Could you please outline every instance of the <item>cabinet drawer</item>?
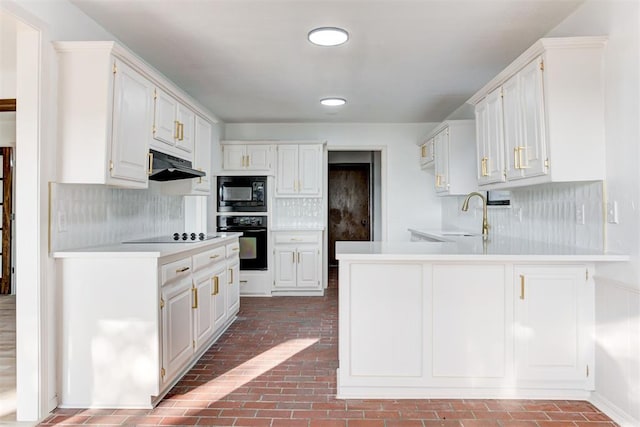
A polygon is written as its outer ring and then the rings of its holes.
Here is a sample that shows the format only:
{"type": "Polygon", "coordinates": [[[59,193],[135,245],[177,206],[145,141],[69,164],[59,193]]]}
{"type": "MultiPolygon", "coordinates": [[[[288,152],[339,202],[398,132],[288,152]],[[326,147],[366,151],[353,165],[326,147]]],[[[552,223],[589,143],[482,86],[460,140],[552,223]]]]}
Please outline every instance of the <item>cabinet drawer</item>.
{"type": "Polygon", "coordinates": [[[188,277],[191,273],[192,265],[190,256],[180,260],[169,263],[161,266],[161,277],[162,285],[177,278],[188,277]]]}
{"type": "Polygon", "coordinates": [[[226,257],[228,258],[237,255],[239,255],[240,248],[239,246],[239,242],[234,242],[227,245],[226,246],[226,257]]]}
{"type": "Polygon", "coordinates": [[[225,246],[221,246],[216,248],[209,250],[193,256],[193,270],[196,271],[208,265],[221,261],[225,259],[225,246]]]}
{"type": "Polygon", "coordinates": [[[274,242],[277,244],[287,244],[310,243],[319,243],[319,233],[274,233],[274,242]]]}

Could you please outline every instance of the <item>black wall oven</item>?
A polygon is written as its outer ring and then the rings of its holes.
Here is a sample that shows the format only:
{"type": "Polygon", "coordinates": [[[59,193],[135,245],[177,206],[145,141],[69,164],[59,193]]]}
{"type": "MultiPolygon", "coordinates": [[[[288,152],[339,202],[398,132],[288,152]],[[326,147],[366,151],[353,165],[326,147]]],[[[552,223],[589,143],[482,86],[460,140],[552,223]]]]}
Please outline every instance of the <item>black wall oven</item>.
{"type": "Polygon", "coordinates": [[[218,216],[217,232],[241,232],[244,234],[239,238],[240,250],[240,270],[267,270],[267,216],[253,216],[229,215],[227,216],[218,216]]]}
{"type": "Polygon", "coordinates": [[[217,204],[218,212],[267,212],[267,176],[219,176],[217,179],[217,204]]]}

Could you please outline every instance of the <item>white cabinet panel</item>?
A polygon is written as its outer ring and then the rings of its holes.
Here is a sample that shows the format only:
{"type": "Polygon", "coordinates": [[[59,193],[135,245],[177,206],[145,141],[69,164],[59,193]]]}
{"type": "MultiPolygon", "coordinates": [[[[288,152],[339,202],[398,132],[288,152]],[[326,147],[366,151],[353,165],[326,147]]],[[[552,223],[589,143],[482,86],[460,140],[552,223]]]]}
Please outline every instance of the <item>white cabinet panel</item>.
{"type": "Polygon", "coordinates": [[[227,275],[227,318],[229,318],[236,315],[239,309],[240,299],[240,285],[239,280],[240,274],[240,269],[239,258],[235,257],[228,262],[227,275]]]}
{"type": "Polygon", "coordinates": [[[321,250],[322,232],[274,232],[274,255],[275,261],[274,290],[281,291],[314,291],[321,290],[321,250]]]}
{"type": "Polygon", "coordinates": [[[318,287],[319,283],[318,274],[319,265],[320,261],[319,256],[319,248],[312,246],[310,247],[299,247],[297,257],[298,264],[297,267],[297,274],[298,286],[303,287],[318,287]]]}
{"type": "Polygon", "coordinates": [[[296,274],[296,247],[288,247],[276,247],[275,252],[275,280],[274,287],[294,287],[297,285],[296,274]]]}
{"type": "Polygon", "coordinates": [[[191,153],[194,151],[194,138],[195,116],[194,112],[184,105],[180,103],[178,103],[176,115],[177,120],[180,124],[179,135],[176,141],[176,148],[184,152],[179,156],[188,159],[192,159],[191,153]]]}
{"type": "Polygon", "coordinates": [[[151,104],[153,89],[151,83],[145,78],[124,63],[116,60],[116,70],[114,84],[114,96],[112,150],[112,160],[111,177],[145,183],[147,182],[149,132],[153,109],[151,104]]]}
{"type": "Polygon", "coordinates": [[[546,134],[544,114],[543,77],[542,58],[537,58],[519,72],[522,116],[522,143],[518,153],[518,161],[522,170],[522,177],[528,177],[543,175],[547,173],[545,162],[547,157],[546,134]]]}
{"type": "Polygon", "coordinates": [[[203,195],[211,193],[211,155],[212,133],[212,127],[210,123],[199,116],[195,116],[195,149],[193,165],[195,169],[205,172],[206,176],[193,180],[193,191],[203,195]]]}
{"type": "Polygon", "coordinates": [[[351,282],[348,298],[348,309],[340,314],[349,317],[349,332],[350,342],[347,360],[341,360],[340,370],[346,369],[350,376],[383,378],[388,377],[418,379],[423,376],[424,341],[426,336],[423,313],[427,309],[424,304],[423,268],[421,264],[397,264],[385,263],[377,265],[368,263],[364,265],[355,264],[350,267],[351,282]]]}
{"type": "Polygon", "coordinates": [[[276,184],[276,196],[296,196],[317,197],[321,196],[322,190],[322,175],[323,167],[322,144],[279,144],[277,147],[276,184]]]}
{"type": "Polygon", "coordinates": [[[193,293],[190,279],[186,279],[164,286],[161,291],[161,296],[165,306],[162,310],[163,330],[163,367],[165,371],[164,380],[171,381],[175,376],[189,361],[194,350],[194,332],[192,318],[193,293]]]}
{"type": "Polygon", "coordinates": [[[448,120],[437,126],[430,141],[433,141],[433,149],[435,181],[435,190],[438,195],[465,195],[477,188],[474,170],[474,148],[476,140],[475,135],[475,123],[471,120],[448,120]]]}
{"type": "Polygon", "coordinates": [[[505,296],[505,274],[503,266],[480,266],[434,265],[433,270],[433,377],[457,377],[500,378],[505,376],[506,368],[505,353],[506,349],[505,296]]]}
{"type": "Polygon", "coordinates": [[[227,316],[227,268],[225,262],[213,270],[214,283],[213,302],[214,322],[214,330],[218,330],[226,324],[227,316]]]}
{"type": "Polygon", "coordinates": [[[586,267],[519,267],[515,272],[516,299],[515,304],[516,326],[516,366],[518,380],[587,381],[587,366],[591,357],[592,349],[589,344],[589,335],[592,323],[588,313],[592,313],[593,309],[587,296],[589,288],[586,277],[586,267]]]}
{"type": "Polygon", "coordinates": [[[486,184],[500,182],[504,182],[503,125],[503,120],[501,90],[499,88],[488,95],[476,105],[477,152],[478,176],[478,184],[486,184]]]}
{"type": "Polygon", "coordinates": [[[435,164],[435,180],[436,192],[439,193],[446,192],[449,187],[449,137],[448,128],[438,133],[434,138],[435,164]]]}
{"type": "Polygon", "coordinates": [[[160,89],[155,89],[155,111],[152,147],[164,152],[169,147],[173,147],[175,140],[178,136],[178,128],[176,118],[177,100],[160,89]]]}
{"type": "Polygon", "coordinates": [[[423,169],[428,168],[434,166],[434,162],[435,158],[434,153],[434,138],[430,138],[420,146],[420,164],[423,169]]]}
{"type": "Polygon", "coordinates": [[[213,301],[211,297],[213,292],[213,283],[212,276],[207,270],[194,279],[193,290],[195,298],[193,307],[194,313],[194,330],[196,351],[214,334],[214,312],[213,301]]]}
{"type": "Polygon", "coordinates": [[[223,152],[223,170],[228,171],[259,172],[270,173],[272,168],[271,159],[272,148],[271,144],[240,144],[236,143],[232,144],[223,142],[222,148],[223,152]]]}

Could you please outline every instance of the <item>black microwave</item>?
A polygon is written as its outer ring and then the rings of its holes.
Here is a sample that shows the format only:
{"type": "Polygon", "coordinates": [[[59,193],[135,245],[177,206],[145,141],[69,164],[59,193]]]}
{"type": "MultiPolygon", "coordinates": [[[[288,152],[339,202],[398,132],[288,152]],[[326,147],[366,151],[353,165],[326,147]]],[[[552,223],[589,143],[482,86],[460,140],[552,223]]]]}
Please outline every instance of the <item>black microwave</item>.
{"type": "Polygon", "coordinates": [[[217,179],[217,204],[218,212],[267,212],[267,176],[219,176],[217,179]]]}

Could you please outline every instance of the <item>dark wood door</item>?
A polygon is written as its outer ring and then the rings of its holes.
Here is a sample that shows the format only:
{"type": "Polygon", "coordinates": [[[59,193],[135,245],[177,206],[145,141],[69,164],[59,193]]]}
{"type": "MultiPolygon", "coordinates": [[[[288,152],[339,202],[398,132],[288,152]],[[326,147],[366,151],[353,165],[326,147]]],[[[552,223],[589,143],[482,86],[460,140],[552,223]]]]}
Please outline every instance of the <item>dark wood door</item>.
{"type": "Polygon", "coordinates": [[[2,166],[2,174],[0,177],[0,183],[2,186],[2,223],[0,231],[2,236],[1,241],[1,261],[0,294],[11,294],[12,261],[11,257],[12,241],[12,218],[13,212],[12,197],[13,185],[12,148],[3,146],[0,150],[0,163],[2,166]]]}
{"type": "Polygon", "coordinates": [[[329,164],[328,196],[329,262],[332,266],[337,264],[335,257],[335,241],[367,241],[371,240],[370,201],[370,164],[329,164]]]}

